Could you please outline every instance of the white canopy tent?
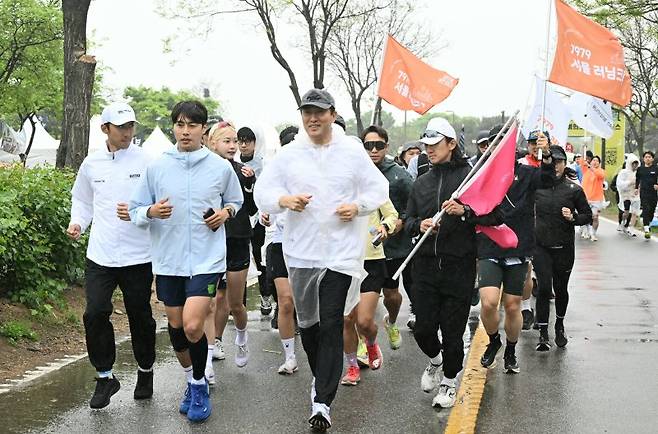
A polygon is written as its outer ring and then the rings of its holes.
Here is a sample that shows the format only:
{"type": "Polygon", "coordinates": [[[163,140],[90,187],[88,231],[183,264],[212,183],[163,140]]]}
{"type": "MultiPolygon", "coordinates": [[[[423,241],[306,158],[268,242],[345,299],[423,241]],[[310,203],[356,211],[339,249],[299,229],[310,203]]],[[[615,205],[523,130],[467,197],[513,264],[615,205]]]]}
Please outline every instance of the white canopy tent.
{"type": "Polygon", "coordinates": [[[155,158],[161,156],[164,152],[168,150],[173,149],[174,145],[172,144],[164,133],[158,125],[156,127],[147,139],[143,142],[142,147],[148,154],[155,158]]]}

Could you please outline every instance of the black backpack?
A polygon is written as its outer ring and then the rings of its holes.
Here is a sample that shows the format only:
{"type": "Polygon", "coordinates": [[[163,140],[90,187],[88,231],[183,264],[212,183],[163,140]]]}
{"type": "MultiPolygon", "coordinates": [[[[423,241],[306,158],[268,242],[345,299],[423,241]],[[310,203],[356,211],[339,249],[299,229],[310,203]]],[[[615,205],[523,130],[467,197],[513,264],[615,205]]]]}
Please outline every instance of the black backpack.
{"type": "Polygon", "coordinates": [[[427,154],[423,153],[422,153],[418,155],[417,168],[417,177],[419,177],[423,174],[429,171],[430,167],[430,163],[427,154]]]}

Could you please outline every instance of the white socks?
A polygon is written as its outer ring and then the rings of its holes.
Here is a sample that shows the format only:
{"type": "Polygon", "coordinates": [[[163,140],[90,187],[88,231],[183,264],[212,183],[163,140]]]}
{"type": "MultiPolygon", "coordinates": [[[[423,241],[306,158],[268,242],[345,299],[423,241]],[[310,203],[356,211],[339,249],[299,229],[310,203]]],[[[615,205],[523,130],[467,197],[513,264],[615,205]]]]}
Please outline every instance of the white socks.
{"type": "Polygon", "coordinates": [[[205,377],[198,380],[194,379],[193,378],[190,382],[190,384],[197,385],[204,385],[206,384],[206,380],[205,377]]]}
{"type": "Polygon", "coordinates": [[[212,345],[208,345],[207,359],[206,364],[207,367],[212,367],[212,362],[213,352],[215,347],[214,344],[212,345]]]}
{"type": "Polygon", "coordinates": [[[110,371],[97,371],[97,374],[98,378],[111,378],[112,376],[112,370],[108,370],[110,371]]]}
{"type": "Polygon", "coordinates": [[[183,370],[185,374],[187,383],[192,383],[193,379],[193,368],[191,364],[189,367],[183,367],[183,370]]]}
{"type": "Polygon", "coordinates": [[[236,333],[235,344],[240,346],[241,345],[245,345],[247,342],[247,332],[246,334],[247,329],[246,328],[241,330],[236,327],[236,329],[235,327],[236,333]]]}
{"type": "Polygon", "coordinates": [[[441,366],[442,364],[442,355],[440,351],[439,354],[436,356],[430,359],[430,362],[435,366],[441,366]]]}
{"type": "Polygon", "coordinates": [[[451,387],[456,387],[456,378],[452,378],[452,379],[445,377],[444,376],[440,384],[443,385],[447,385],[451,387]]]}
{"type": "Polygon", "coordinates": [[[282,346],[284,350],[285,356],[285,360],[292,359],[290,358],[295,358],[295,338],[293,337],[294,338],[285,339],[281,339],[282,346]]]}
{"type": "Polygon", "coordinates": [[[148,369],[144,369],[138,366],[138,371],[145,372],[153,372],[153,366],[150,366],[152,367],[148,369]]]}
{"type": "Polygon", "coordinates": [[[521,304],[522,308],[520,309],[525,310],[531,310],[531,303],[530,298],[526,300],[522,300],[521,304]]]}

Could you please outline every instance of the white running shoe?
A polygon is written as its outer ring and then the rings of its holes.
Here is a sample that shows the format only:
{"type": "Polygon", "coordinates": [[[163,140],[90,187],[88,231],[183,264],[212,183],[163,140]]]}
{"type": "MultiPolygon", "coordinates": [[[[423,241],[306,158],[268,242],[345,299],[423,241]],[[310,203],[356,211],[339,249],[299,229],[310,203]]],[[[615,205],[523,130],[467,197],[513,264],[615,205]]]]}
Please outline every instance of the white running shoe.
{"type": "Polygon", "coordinates": [[[619,223],[617,227],[617,231],[619,232],[623,232],[625,228],[624,228],[623,224],[619,223]]]}
{"type": "Polygon", "coordinates": [[[216,338],[215,337],[212,359],[217,360],[224,360],[226,356],[222,341],[216,338]]]}
{"type": "Polygon", "coordinates": [[[249,357],[249,353],[248,348],[246,343],[242,345],[237,345],[237,351],[235,357],[235,362],[238,367],[243,367],[247,365],[249,357]]]}
{"type": "Polygon", "coordinates": [[[590,237],[590,240],[593,242],[598,241],[598,239],[596,235],[592,234],[590,237]]]}
{"type": "Polygon", "coordinates": [[[278,373],[282,375],[291,375],[298,370],[298,365],[296,359],[296,357],[292,357],[288,359],[278,368],[278,373]]]}
{"type": "Polygon", "coordinates": [[[207,380],[209,385],[215,385],[216,383],[215,375],[214,370],[212,364],[208,364],[206,367],[205,372],[205,377],[207,380]]]}
{"type": "Polygon", "coordinates": [[[421,378],[421,388],[424,392],[429,393],[436,388],[439,384],[441,380],[442,369],[442,365],[435,365],[430,362],[424,371],[421,378]]]}
{"type": "Polygon", "coordinates": [[[314,401],[312,408],[311,416],[308,421],[311,426],[314,430],[320,431],[324,431],[331,427],[330,407],[325,404],[321,403],[315,403],[314,401]]]}
{"type": "Polygon", "coordinates": [[[456,399],[456,387],[444,384],[439,385],[439,392],[434,398],[432,402],[432,406],[435,407],[449,408],[454,406],[456,399]]]}

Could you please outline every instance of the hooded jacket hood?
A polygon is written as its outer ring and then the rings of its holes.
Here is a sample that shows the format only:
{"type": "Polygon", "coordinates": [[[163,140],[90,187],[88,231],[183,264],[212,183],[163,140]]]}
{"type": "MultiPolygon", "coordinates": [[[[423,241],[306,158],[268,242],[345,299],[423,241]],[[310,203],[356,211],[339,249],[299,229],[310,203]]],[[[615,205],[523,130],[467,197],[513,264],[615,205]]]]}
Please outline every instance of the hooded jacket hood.
{"type": "Polygon", "coordinates": [[[196,151],[186,152],[184,151],[182,152],[178,150],[177,145],[171,149],[169,149],[162,154],[165,156],[171,158],[178,161],[182,164],[190,164],[191,166],[195,166],[209,155],[212,153],[207,147],[202,147],[196,151]]]}

